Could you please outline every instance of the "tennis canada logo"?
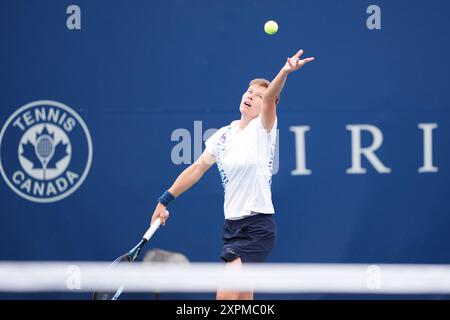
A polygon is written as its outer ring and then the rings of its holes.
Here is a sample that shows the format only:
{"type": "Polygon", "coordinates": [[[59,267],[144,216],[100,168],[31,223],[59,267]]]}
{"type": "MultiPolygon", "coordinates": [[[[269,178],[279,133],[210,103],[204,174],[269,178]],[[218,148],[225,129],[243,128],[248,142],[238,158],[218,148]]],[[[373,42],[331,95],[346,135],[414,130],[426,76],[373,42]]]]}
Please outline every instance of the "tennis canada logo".
{"type": "Polygon", "coordinates": [[[44,203],[55,202],[65,198],[78,189],[88,174],[92,159],[92,143],[89,131],[82,118],[71,108],[61,103],[54,101],[35,101],[20,108],[10,116],[4,125],[0,133],[0,171],[4,180],[10,188],[20,196],[30,201],[44,203]]]}

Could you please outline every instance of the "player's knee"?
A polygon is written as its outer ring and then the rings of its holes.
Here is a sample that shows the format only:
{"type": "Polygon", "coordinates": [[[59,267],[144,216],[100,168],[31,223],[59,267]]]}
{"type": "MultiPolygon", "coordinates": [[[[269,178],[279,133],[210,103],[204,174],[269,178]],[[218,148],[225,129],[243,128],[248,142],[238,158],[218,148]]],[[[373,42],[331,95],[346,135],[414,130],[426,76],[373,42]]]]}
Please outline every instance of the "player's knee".
{"type": "Polygon", "coordinates": [[[242,300],[252,300],[254,299],[253,294],[253,292],[240,292],[239,294],[239,298],[237,299],[242,300]]]}
{"type": "Polygon", "coordinates": [[[239,298],[239,292],[220,291],[218,291],[216,295],[216,299],[219,300],[238,300],[239,298]]]}

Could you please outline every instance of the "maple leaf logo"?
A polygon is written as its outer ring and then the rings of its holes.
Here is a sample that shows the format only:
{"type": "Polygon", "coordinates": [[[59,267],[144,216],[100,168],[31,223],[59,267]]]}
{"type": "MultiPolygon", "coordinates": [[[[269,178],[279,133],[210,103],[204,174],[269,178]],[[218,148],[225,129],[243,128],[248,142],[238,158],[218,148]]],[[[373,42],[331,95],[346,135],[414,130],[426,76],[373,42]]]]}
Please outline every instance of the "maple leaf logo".
{"type": "Polygon", "coordinates": [[[34,169],[43,169],[43,167],[40,161],[37,157],[35,151],[35,145],[33,144],[29,141],[28,141],[24,144],[22,144],[23,151],[22,151],[21,155],[31,162],[33,166],[31,167],[34,169]]]}
{"type": "Polygon", "coordinates": [[[68,156],[67,149],[67,143],[63,143],[61,139],[55,146],[54,133],[49,132],[45,125],[40,133],[36,132],[36,142],[34,145],[31,141],[27,140],[26,143],[22,143],[23,152],[20,154],[32,163],[32,169],[57,169],[56,164],[67,156],[68,156]]]}

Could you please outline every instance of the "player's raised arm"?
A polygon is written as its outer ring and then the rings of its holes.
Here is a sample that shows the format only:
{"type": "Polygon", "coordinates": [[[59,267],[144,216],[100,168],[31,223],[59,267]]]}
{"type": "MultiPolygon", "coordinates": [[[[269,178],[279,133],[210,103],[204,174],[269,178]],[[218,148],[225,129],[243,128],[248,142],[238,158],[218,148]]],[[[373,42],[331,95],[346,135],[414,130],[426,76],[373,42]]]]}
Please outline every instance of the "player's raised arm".
{"type": "Polygon", "coordinates": [[[264,93],[263,98],[263,102],[261,112],[261,117],[264,128],[268,131],[271,130],[275,122],[276,116],[276,109],[277,101],[279,97],[284,85],[287,78],[290,73],[299,69],[307,63],[314,60],[314,57],[300,59],[301,55],[303,54],[303,50],[299,50],[295,55],[287,59],[286,63],[275,78],[273,80],[266,91],[264,93]]]}
{"type": "Polygon", "coordinates": [[[195,163],[192,164],[181,173],[177,178],[171,187],[159,198],[158,203],[154,211],[151,221],[152,224],[157,218],[161,218],[161,224],[165,225],[164,224],[168,217],[168,212],[167,214],[166,208],[171,201],[190,188],[197,182],[198,182],[203,175],[215,162],[215,158],[206,150],[205,150],[195,163]]]}

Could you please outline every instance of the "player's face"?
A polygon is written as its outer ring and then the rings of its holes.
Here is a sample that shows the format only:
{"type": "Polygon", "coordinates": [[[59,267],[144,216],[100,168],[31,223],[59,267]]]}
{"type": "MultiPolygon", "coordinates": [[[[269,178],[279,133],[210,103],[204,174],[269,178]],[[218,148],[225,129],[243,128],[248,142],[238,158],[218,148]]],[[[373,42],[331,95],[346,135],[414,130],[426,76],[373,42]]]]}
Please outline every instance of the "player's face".
{"type": "Polygon", "coordinates": [[[251,118],[257,118],[261,110],[262,105],[263,95],[266,89],[264,86],[258,85],[256,84],[249,87],[247,91],[243,94],[242,99],[240,105],[240,110],[242,114],[250,117],[251,118]]]}

